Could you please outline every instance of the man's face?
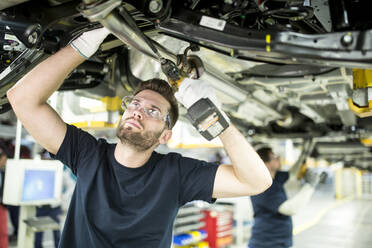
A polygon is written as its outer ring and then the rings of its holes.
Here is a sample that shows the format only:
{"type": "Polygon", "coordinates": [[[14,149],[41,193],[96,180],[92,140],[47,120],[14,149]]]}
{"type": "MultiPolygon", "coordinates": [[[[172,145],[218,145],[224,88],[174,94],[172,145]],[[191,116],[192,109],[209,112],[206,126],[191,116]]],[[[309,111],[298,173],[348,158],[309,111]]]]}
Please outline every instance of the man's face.
{"type": "Polygon", "coordinates": [[[144,90],[135,95],[135,108],[127,108],[118,126],[116,134],[119,139],[120,139],[121,143],[129,145],[138,151],[144,151],[158,144],[163,141],[163,136],[167,133],[172,131],[167,129],[167,123],[163,120],[152,118],[146,114],[144,109],[150,110],[152,109],[158,111],[164,116],[167,114],[170,105],[166,99],[158,93],[150,90],[144,90]]]}
{"type": "Polygon", "coordinates": [[[266,161],[266,165],[270,168],[268,169],[275,172],[279,170],[281,165],[280,162],[280,156],[273,154],[275,153],[270,152],[269,155],[270,160],[267,163],[266,161]]]}

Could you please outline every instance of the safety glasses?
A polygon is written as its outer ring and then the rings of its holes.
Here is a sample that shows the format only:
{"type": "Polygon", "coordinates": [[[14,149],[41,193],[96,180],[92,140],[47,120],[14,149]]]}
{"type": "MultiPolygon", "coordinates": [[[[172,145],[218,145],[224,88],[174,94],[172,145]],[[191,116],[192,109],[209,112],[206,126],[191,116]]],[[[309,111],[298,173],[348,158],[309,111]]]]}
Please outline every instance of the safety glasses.
{"type": "Polygon", "coordinates": [[[169,130],[170,127],[170,119],[168,111],[164,114],[162,113],[160,108],[154,105],[150,106],[144,106],[144,105],[143,101],[139,98],[134,97],[136,96],[126,96],[122,99],[122,103],[121,106],[124,111],[128,110],[131,111],[137,110],[138,111],[143,110],[143,112],[147,118],[149,118],[161,121],[165,121],[169,130]]]}

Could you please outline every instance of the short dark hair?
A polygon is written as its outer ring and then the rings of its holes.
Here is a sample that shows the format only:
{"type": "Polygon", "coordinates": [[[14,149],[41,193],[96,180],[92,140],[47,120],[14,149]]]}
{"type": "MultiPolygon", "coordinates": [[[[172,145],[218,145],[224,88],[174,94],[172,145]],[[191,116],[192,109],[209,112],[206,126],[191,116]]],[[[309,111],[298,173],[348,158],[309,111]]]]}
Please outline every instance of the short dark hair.
{"type": "Polygon", "coordinates": [[[178,105],[177,101],[174,95],[174,91],[170,85],[164,80],[156,78],[152,78],[154,79],[147,80],[140,83],[137,87],[134,93],[134,95],[136,95],[140,92],[144,90],[151,90],[156,92],[163,96],[170,104],[170,109],[169,113],[170,121],[170,129],[173,128],[178,119],[179,114],[178,105]]]}
{"type": "Polygon", "coordinates": [[[271,148],[267,146],[266,147],[262,147],[260,148],[256,151],[257,153],[263,161],[263,162],[267,163],[265,162],[270,162],[271,158],[270,157],[270,153],[273,153],[271,148]]]}

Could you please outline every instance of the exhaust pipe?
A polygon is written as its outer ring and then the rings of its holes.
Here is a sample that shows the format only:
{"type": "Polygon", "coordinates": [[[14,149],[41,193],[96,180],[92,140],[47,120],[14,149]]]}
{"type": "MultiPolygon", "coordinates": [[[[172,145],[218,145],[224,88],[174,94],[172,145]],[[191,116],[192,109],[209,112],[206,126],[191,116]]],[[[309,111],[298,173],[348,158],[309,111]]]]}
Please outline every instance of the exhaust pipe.
{"type": "Polygon", "coordinates": [[[81,5],[79,11],[88,19],[93,22],[99,22],[118,38],[125,43],[135,48],[144,54],[157,61],[159,61],[161,57],[168,58],[176,61],[176,55],[172,53],[158,44],[154,44],[159,50],[159,54],[156,54],[149,46],[145,39],[136,33],[130,26],[117,9],[121,7],[122,0],[110,0],[105,2],[101,4],[96,4],[98,1],[84,0],[85,5],[81,5]]]}
{"type": "MultiPolygon", "coordinates": [[[[161,57],[169,59],[173,61],[177,61],[177,56],[157,42],[152,42],[158,51],[158,55],[151,49],[148,42],[141,35],[137,34],[131,26],[119,12],[118,8],[121,8],[122,0],[109,0],[103,3],[99,3],[97,0],[83,0],[84,4],[79,7],[79,11],[92,22],[99,22],[117,37],[126,44],[128,44],[153,59],[160,62],[161,57]]],[[[238,105],[243,102],[248,98],[248,93],[236,86],[234,84],[226,75],[218,71],[205,63],[205,70],[203,74],[203,79],[213,82],[212,85],[215,89],[229,95],[238,105]]],[[[265,105],[268,108],[276,112],[271,106],[265,105]]],[[[264,104],[260,102],[261,105],[264,104]]]]}

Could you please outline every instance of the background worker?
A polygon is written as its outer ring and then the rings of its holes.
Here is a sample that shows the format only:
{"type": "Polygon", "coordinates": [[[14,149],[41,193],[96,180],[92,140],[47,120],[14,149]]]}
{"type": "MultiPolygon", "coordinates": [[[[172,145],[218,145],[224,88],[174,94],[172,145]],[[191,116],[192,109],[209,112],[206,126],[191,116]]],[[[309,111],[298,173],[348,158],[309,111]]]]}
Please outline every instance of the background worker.
{"type": "MultiPolygon", "coordinates": [[[[254,212],[254,221],[248,246],[250,248],[287,248],[293,245],[292,237],[293,227],[291,216],[295,214],[308,203],[320,179],[320,175],[308,169],[305,178],[306,182],[302,187],[298,193],[288,200],[288,198],[283,185],[289,180],[290,173],[286,171],[280,171],[281,165],[279,156],[274,154],[270,147],[261,147],[257,152],[269,170],[274,182],[269,189],[262,193],[251,197],[251,200],[254,212]]],[[[293,171],[297,171],[295,167],[293,171]]],[[[297,173],[291,173],[292,175],[297,173]]]]}
{"type": "MultiPolygon", "coordinates": [[[[219,165],[184,157],[177,153],[159,154],[153,150],[160,144],[165,144],[172,136],[172,128],[178,119],[178,106],[172,89],[167,82],[157,79],[149,80],[141,83],[133,95],[124,99],[123,104],[125,111],[117,128],[118,144],[109,144],[103,139],[97,140],[86,132],[66,124],[46,102],[50,95],[59,88],[66,77],[81,63],[95,53],[101,43],[109,33],[106,29],[99,29],[85,33],[69,45],[39,64],[7,92],[7,96],[17,116],[34,139],[58,159],[71,168],[77,179],[75,191],[71,201],[59,247],[128,247],[159,248],[170,247],[173,223],[179,208],[189,201],[198,200],[213,202],[213,198],[243,196],[261,193],[271,185],[272,180],[265,165],[246,139],[232,124],[219,136],[232,162],[232,165],[219,165]]],[[[180,102],[188,108],[202,97],[207,97],[219,105],[212,91],[206,90],[200,95],[200,87],[209,87],[202,81],[185,80],[177,93],[180,102]]]]}

